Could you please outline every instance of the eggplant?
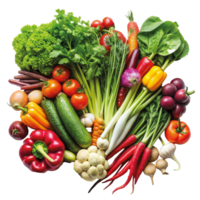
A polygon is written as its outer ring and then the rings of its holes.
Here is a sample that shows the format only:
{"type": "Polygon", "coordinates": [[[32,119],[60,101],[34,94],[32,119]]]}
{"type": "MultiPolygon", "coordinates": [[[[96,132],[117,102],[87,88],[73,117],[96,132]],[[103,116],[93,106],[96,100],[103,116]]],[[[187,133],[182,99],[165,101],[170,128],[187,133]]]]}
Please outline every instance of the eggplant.
{"type": "Polygon", "coordinates": [[[136,68],[138,63],[139,55],[140,57],[140,52],[138,48],[136,49],[132,52],[128,61],[126,65],[126,69],[132,68],[136,68]]]}

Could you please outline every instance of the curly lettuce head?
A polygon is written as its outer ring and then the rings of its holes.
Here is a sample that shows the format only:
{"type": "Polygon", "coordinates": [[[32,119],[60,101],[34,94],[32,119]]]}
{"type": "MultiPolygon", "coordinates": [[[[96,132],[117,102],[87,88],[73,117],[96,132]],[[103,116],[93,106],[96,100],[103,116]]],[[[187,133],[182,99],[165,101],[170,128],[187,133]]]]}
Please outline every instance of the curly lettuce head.
{"type": "Polygon", "coordinates": [[[30,26],[28,25],[22,28],[21,31],[22,33],[20,34],[14,39],[13,44],[14,50],[16,51],[15,60],[16,64],[23,70],[28,70],[28,71],[32,69],[37,70],[42,74],[47,76],[51,74],[52,71],[54,66],[57,62],[57,60],[53,58],[50,58],[49,53],[53,50],[53,46],[56,42],[56,38],[47,32],[50,28],[51,23],[47,25],[42,25],[42,27],[37,27],[36,25],[30,26]],[[44,31],[47,26],[48,30],[44,31]]]}

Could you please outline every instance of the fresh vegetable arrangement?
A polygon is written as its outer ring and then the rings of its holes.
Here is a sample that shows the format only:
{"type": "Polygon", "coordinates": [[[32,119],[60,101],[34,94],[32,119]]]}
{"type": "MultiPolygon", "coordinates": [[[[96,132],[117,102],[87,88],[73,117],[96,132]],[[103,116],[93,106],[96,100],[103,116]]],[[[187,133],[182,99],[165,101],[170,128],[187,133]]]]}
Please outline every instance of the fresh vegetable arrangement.
{"type": "Polygon", "coordinates": [[[112,185],[114,181],[129,172],[125,183],[115,189],[113,193],[125,187],[132,181],[132,193],[142,173],[150,177],[153,185],[154,183],[153,177],[157,170],[162,174],[168,175],[167,171],[168,165],[166,159],[171,157],[178,165],[178,171],[180,167],[180,163],[175,156],[176,145],[184,144],[188,142],[191,136],[191,131],[188,125],[179,119],[186,111],[186,106],[190,103],[191,95],[196,91],[189,91],[182,79],[176,78],[166,85],[162,85],[167,76],[165,70],[175,62],[187,56],[189,52],[189,46],[179,29],[177,22],[164,21],[154,16],[148,18],[142,25],[140,29],[134,18],[131,10],[126,17],[130,20],[127,25],[128,34],[126,38],[120,31],[115,29],[116,22],[108,16],[101,20],[94,20],[91,24],[63,10],[56,10],[55,19],[47,24],[35,25],[27,25],[21,28],[21,33],[15,37],[12,44],[15,51],[15,61],[20,69],[14,79],[9,79],[9,83],[19,86],[21,90],[14,91],[10,97],[9,106],[16,111],[20,111],[20,121],[13,122],[9,128],[9,135],[16,140],[21,140],[25,139],[19,151],[20,159],[30,171],[42,173],[59,169],[64,162],[74,162],[75,173],[85,181],[93,181],[98,179],[91,188],[89,192],[102,181],[105,183],[109,182],[105,189],[112,185]],[[158,150],[154,145],[159,138],[163,146],[158,150]],[[163,132],[169,143],[165,144],[161,136],[163,132]],[[33,129],[28,137],[29,129],[33,129]],[[115,157],[111,164],[108,162],[115,157]]]}

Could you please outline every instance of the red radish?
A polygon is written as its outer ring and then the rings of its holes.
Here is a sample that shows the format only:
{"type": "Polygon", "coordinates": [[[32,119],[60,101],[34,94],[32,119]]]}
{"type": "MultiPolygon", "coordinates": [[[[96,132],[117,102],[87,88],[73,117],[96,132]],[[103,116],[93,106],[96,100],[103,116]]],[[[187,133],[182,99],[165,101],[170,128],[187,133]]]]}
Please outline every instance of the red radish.
{"type": "Polygon", "coordinates": [[[164,96],[164,98],[163,96],[160,102],[160,105],[166,110],[170,110],[174,108],[176,104],[174,99],[172,97],[168,96],[164,96]]]}
{"type": "Polygon", "coordinates": [[[114,27],[115,26],[113,20],[111,18],[107,17],[106,16],[103,20],[103,26],[107,29],[111,28],[109,27],[114,27]]]}
{"type": "Polygon", "coordinates": [[[100,27],[100,31],[104,30],[103,29],[103,23],[99,20],[95,20],[91,23],[91,27],[95,27],[94,28],[100,27]]]}
{"type": "Polygon", "coordinates": [[[105,158],[108,160],[111,158],[121,150],[124,148],[125,148],[131,145],[132,143],[133,145],[136,141],[136,139],[135,135],[130,135],[129,137],[118,146],[105,158]]]}
{"type": "Polygon", "coordinates": [[[188,97],[185,92],[187,91],[183,89],[181,89],[177,91],[174,97],[174,99],[175,99],[177,103],[185,103],[188,99],[188,97]]]}
{"type": "Polygon", "coordinates": [[[135,180],[135,184],[137,183],[138,179],[139,178],[141,174],[148,162],[151,156],[152,149],[151,151],[151,149],[147,147],[148,148],[145,148],[144,152],[141,159],[140,164],[137,170],[135,180]]]}
{"type": "Polygon", "coordinates": [[[176,86],[172,83],[169,83],[165,85],[162,89],[162,94],[165,96],[169,96],[174,97],[174,96],[177,91],[177,90],[176,86]]]}
{"type": "Polygon", "coordinates": [[[132,146],[130,147],[124,151],[120,158],[119,158],[113,167],[109,169],[108,174],[107,172],[107,176],[111,174],[117,170],[119,166],[125,162],[132,156],[134,151],[135,151],[136,147],[137,146],[132,146]]]}
{"type": "Polygon", "coordinates": [[[185,87],[185,84],[182,79],[178,78],[176,78],[172,80],[171,83],[172,83],[176,86],[177,90],[182,89],[186,88],[185,87]]]}
{"type": "Polygon", "coordinates": [[[130,172],[127,180],[124,185],[121,186],[117,188],[113,191],[113,193],[120,189],[124,188],[130,181],[133,175],[133,174],[137,167],[137,163],[141,155],[145,148],[145,144],[143,142],[139,142],[136,146],[136,148],[134,152],[134,154],[131,159],[131,161],[130,172]]]}
{"type": "Polygon", "coordinates": [[[184,105],[176,104],[176,105],[171,111],[171,115],[172,113],[173,118],[178,119],[180,115],[180,118],[186,111],[186,107],[184,105]]]}

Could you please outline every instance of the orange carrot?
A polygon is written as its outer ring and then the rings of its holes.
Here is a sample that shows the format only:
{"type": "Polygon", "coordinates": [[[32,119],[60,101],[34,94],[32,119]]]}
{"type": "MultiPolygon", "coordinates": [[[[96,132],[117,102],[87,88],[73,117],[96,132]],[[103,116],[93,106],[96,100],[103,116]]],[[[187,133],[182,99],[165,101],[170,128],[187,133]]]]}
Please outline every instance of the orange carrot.
{"type": "Polygon", "coordinates": [[[105,127],[104,124],[105,124],[103,119],[100,117],[98,118],[96,118],[94,122],[92,136],[92,145],[97,146],[96,144],[97,140],[101,135],[103,132],[105,127]]]}
{"type": "Polygon", "coordinates": [[[127,57],[127,62],[130,56],[134,49],[135,50],[137,47],[138,49],[137,35],[139,32],[139,28],[136,22],[134,22],[133,13],[131,10],[126,17],[128,18],[130,22],[129,22],[127,26],[128,32],[129,37],[128,35],[129,52],[130,51],[127,57]]]}

